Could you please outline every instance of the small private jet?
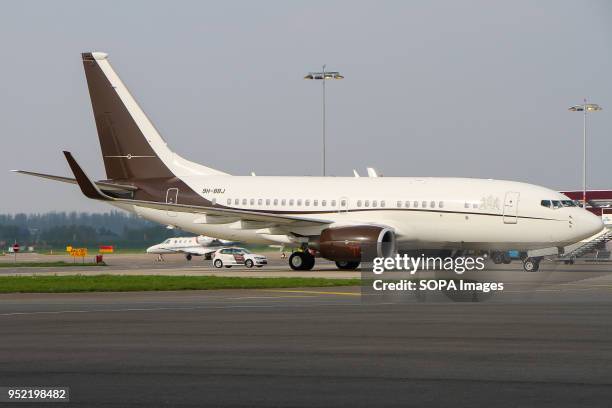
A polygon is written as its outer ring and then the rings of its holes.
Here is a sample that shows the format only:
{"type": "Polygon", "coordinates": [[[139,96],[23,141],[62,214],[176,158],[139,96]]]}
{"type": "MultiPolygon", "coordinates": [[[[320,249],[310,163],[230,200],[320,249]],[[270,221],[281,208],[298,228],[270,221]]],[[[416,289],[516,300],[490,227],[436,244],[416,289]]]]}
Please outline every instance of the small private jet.
{"type": "Polygon", "coordinates": [[[150,254],[158,254],[157,261],[163,261],[163,255],[170,254],[184,254],[189,262],[193,256],[203,256],[207,259],[210,259],[211,255],[221,247],[234,244],[236,242],[213,238],[211,237],[200,235],[201,236],[180,237],[168,238],[163,242],[147,248],[146,252],[150,254]]]}

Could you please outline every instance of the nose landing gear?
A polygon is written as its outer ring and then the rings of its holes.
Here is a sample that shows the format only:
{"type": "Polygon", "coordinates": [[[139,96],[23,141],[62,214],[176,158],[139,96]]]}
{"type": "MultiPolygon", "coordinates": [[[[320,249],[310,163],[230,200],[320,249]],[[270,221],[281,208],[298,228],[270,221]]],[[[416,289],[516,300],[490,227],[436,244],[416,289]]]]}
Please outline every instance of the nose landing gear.
{"type": "Polygon", "coordinates": [[[530,272],[534,272],[538,271],[540,262],[542,258],[543,257],[527,257],[523,262],[523,267],[525,271],[530,272]]]}

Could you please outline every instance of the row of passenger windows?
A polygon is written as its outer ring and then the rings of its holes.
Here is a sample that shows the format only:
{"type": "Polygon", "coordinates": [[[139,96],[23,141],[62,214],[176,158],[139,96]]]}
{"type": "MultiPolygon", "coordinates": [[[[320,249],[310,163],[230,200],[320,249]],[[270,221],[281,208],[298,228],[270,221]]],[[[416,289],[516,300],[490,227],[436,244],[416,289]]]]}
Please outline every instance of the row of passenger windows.
{"type": "MultiPolygon", "coordinates": [[[[329,200],[291,199],[235,199],[227,198],[227,205],[248,205],[255,206],[253,205],[263,206],[265,201],[265,206],[288,206],[311,206],[318,207],[320,202],[320,207],[326,207],[328,204],[332,207],[336,208],[337,200],[329,200]]],[[[444,208],[444,202],[442,201],[397,201],[396,208],[444,208]]],[[[385,200],[357,200],[356,204],[358,208],[370,208],[385,208],[386,204],[385,200]]],[[[338,201],[343,209],[347,206],[347,201],[343,199],[338,201]]],[[[214,198],[212,203],[215,204],[214,198]]]]}
{"type": "MultiPolygon", "coordinates": [[[[279,205],[284,206],[295,206],[312,206],[319,206],[319,200],[301,199],[265,199],[265,205],[268,206],[272,205],[277,206],[279,205]]],[[[260,206],[264,205],[264,199],[241,199],[233,199],[233,205],[249,205],[253,206],[256,205],[260,206]]],[[[320,205],[325,208],[328,204],[328,200],[321,200],[320,205]]],[[[337,201],[335,200],[330,200],[329,203],[332,207],[336,207],[337,201]]],[[[346,200],[340,200],[340,205],[345,208],[346,205],[346,200]]],[[[232,205],[232,199],[228,198],[227,201],[227,205],[232,205]]],[[[213,205],[215,202],[213,199],[213,205]]]]}
{"type": "Polygon", "coordinates": [[[575,207],[578,205],[572,200],[541,200],[541,205],[545,207],[550,208],[556,209],[564,207],[575,207]]]}

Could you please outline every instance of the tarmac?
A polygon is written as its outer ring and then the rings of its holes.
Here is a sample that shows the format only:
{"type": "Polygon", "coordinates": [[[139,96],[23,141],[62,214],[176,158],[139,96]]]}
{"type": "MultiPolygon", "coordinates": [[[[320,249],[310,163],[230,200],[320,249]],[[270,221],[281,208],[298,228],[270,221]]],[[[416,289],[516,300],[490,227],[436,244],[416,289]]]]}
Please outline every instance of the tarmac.
{"type": "MultiPolygon", "coordinates": [[[[515,264],[496,272],[516,283],[502,295],[479,299],[464,299],[407,297],[404,302],[378,301],[375,295],[363,293],[360,287],[160,292],[45,294],[0,294],[0,386],[70,386],[72,400],[67,404],[44,404],[48,406],[125,407],[271,407],[390,406],[609,407],[612,396],[612,284],[609,265],[546,266],[541,273],[525,273],[515,264]]],[[[145,272],[166,274],[172,270],[202,274],[219,272],[200,260],[188,262],[178,258],[160,265],[151,259],[117,255],[103,273],[145,272]]],[[[269,267],[253,270],[233,268],[220,273],[259,274],[295,273],[276,261],[269,267]]],[[[330,265],[320,264],[314,273],[356,277],[360,273],[334,271],[330,265]]]]}

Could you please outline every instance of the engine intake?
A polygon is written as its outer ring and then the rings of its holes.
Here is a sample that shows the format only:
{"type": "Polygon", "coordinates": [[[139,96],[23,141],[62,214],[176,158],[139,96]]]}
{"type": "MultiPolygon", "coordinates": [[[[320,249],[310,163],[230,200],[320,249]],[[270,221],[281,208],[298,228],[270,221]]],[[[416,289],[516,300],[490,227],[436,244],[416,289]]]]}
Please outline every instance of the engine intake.
{"type": "Polygon", "coordinates": [[[369,258],[394,256],[395,252],[395,235],[392,229],[378,226],[362,225],[357,226],[352,226],[332,228],[328,228],[322,231],[319,240],[319,251],[322,257],[335,261],[360,262],[369,258]]]}

